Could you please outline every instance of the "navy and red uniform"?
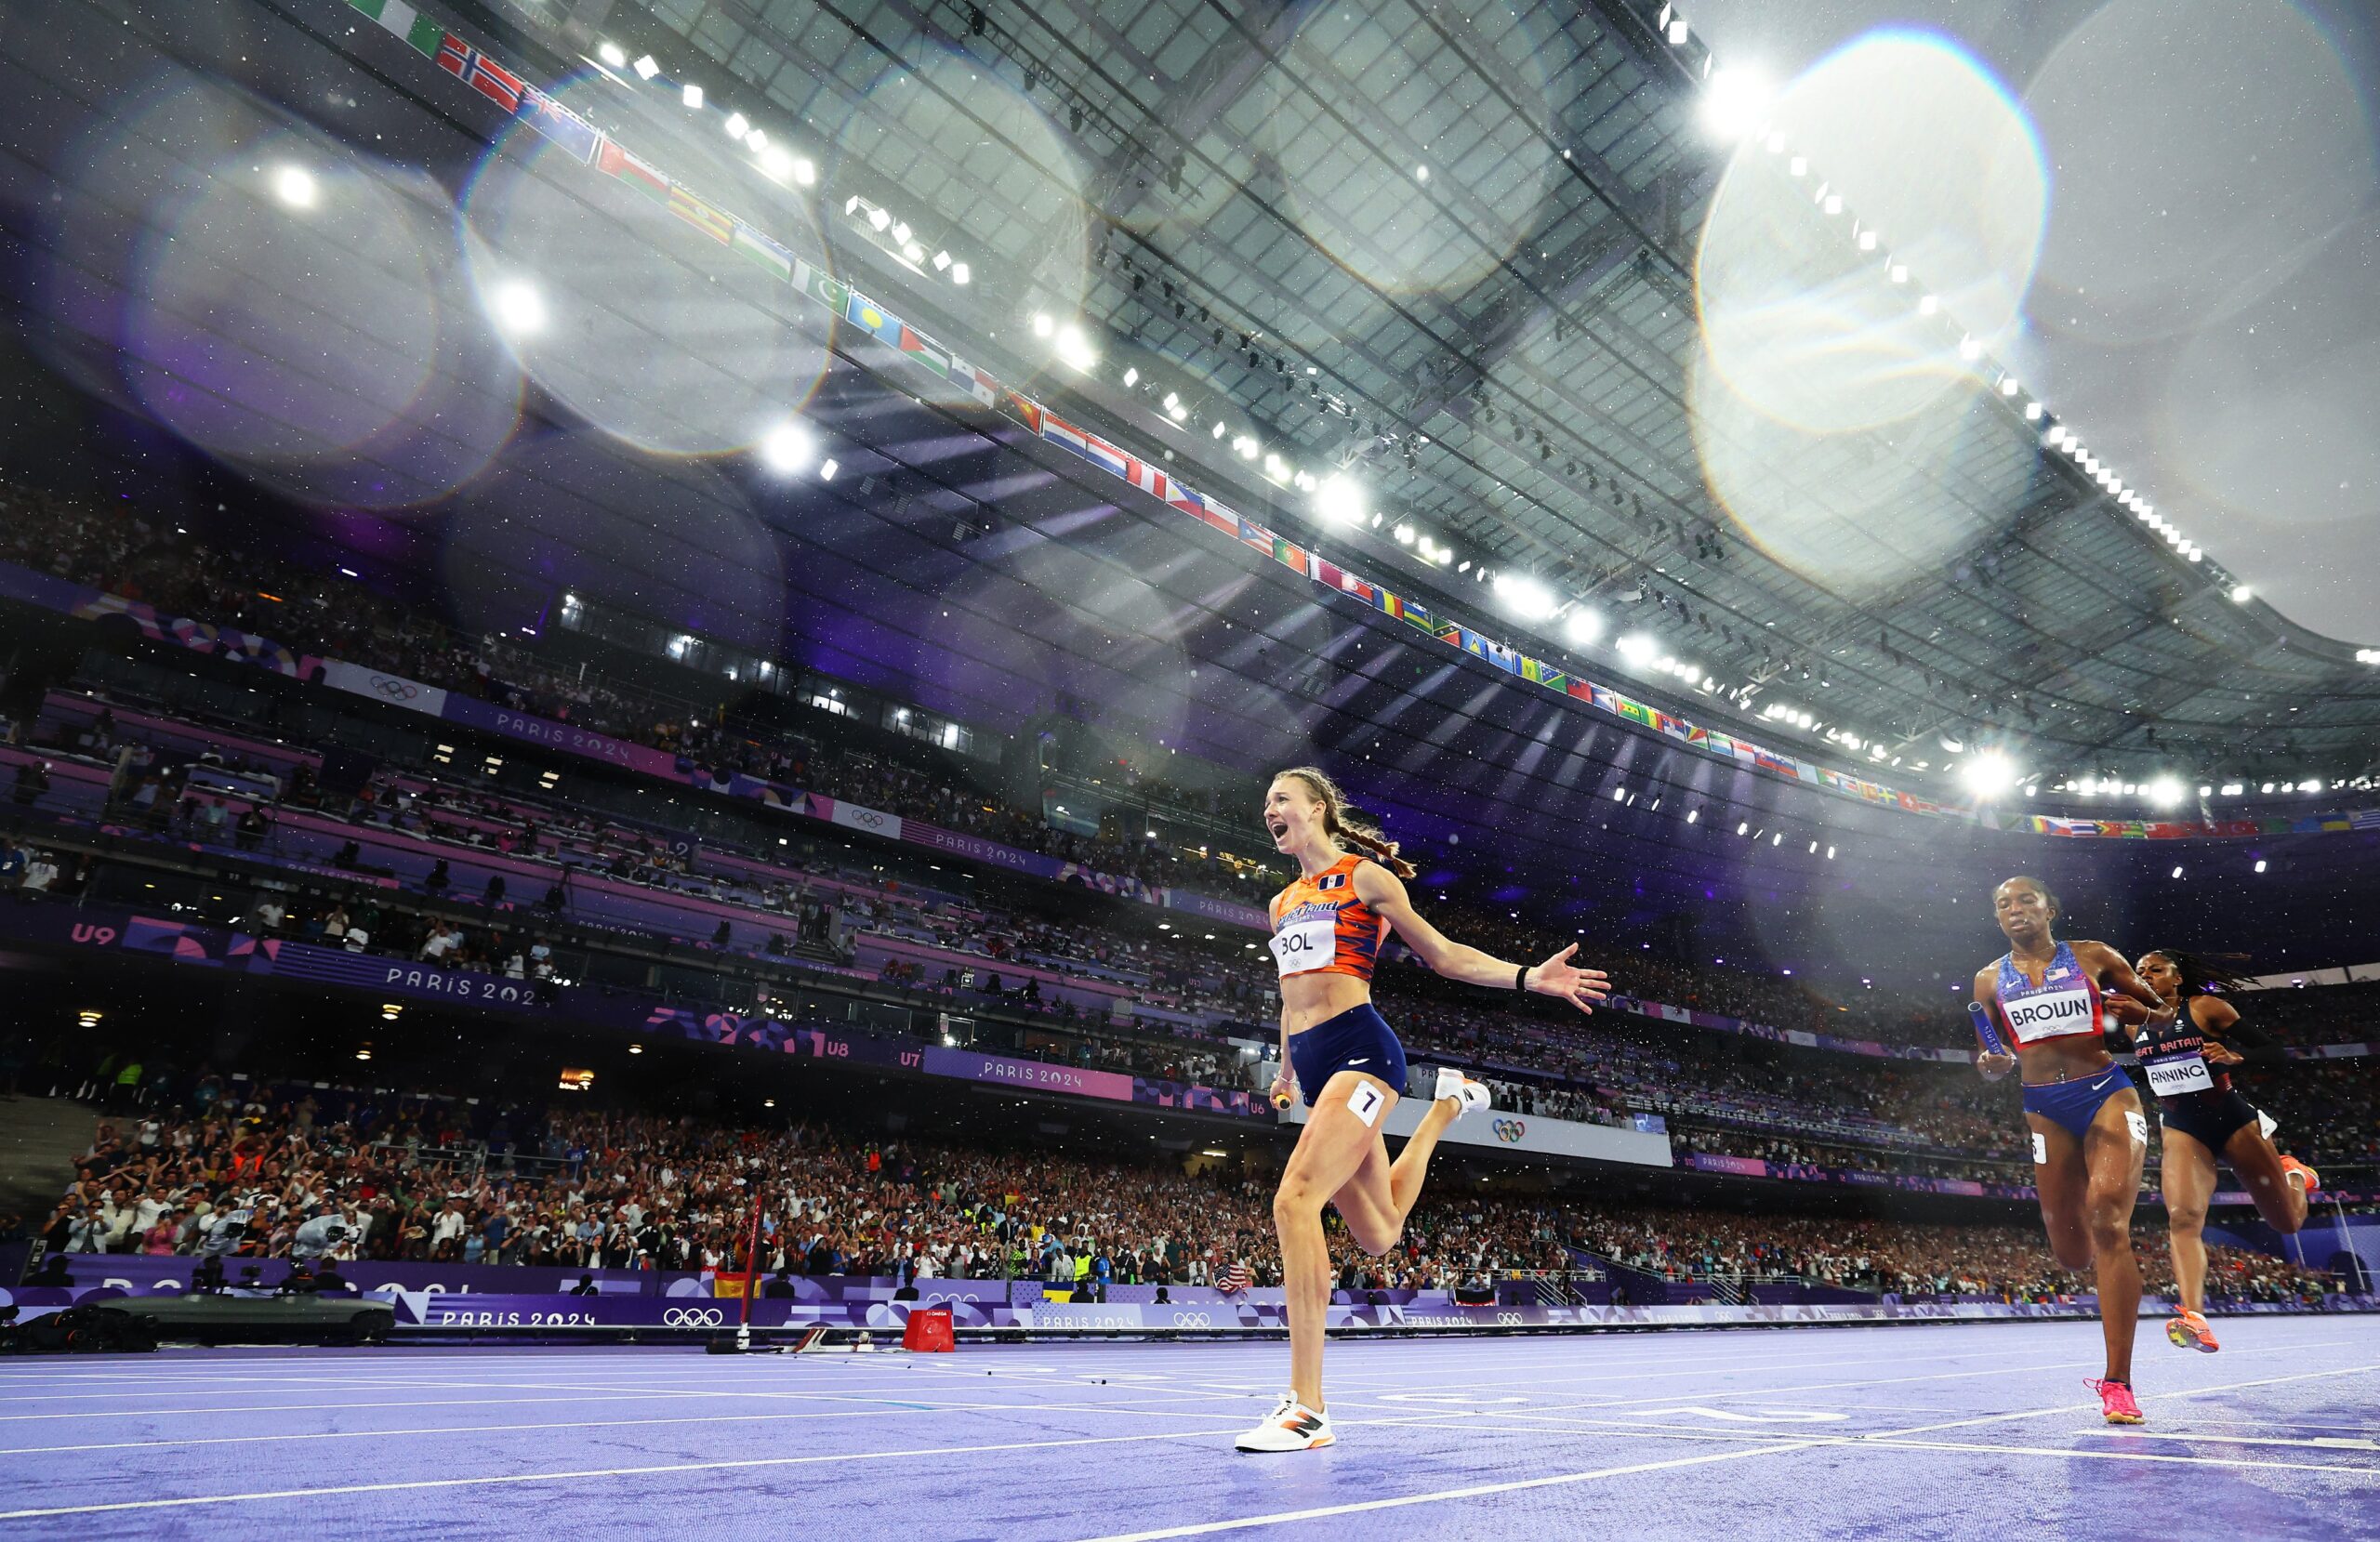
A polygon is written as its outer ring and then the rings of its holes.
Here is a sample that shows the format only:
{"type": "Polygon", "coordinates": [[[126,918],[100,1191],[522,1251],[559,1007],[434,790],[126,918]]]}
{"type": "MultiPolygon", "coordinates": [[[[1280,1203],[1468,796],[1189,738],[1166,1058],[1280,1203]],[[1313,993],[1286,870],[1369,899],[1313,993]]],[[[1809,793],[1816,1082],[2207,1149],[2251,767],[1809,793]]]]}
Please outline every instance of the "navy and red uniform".
{"type": "MultiPolygon", "coordinates": [[[[1350,854],[1318,874],[1299,876],[1272,900],[1270,910],[1274,931],[1270,945],[1282,979],[1302,974],[1341,973],[1369,983],[1381,947],[1389,933],[1388,922],[1356,896],[1353,875],[1366,857],[1350,854]]],[[[1407,1059],[1402,1046],[1378,1010],[1368,1001],[1289,1036],[1288,1048],[1293,1073],[1304,1103],[1311,1107],[1331,1076],[1343,1068],[1378,1078],[1400,1096],[1407,1090],[1407,1059]]]]}
{"type": "MultiPolygon", "coordinates": [[[[2069,1036],[2102,1035],[2101,993],[2096,981],[2082,968],[2069,944],[2061,941],[2036,985],[2016,965],[2011,953],[1999,961],[1995,993],[1999,1008],[2016,1045],[2029,1045],[2069,1036]]],[[[2060,1125],[2079,1140],[2083,1139],[2101,1105],[2132,1085],[2121,1067],[2110,1063],[2096,1075],[2023,1087],[2023,1108],[2060,1125]]]]}
{"type": "MultiPolygon", "coordinates": [[[[2210,1065],[2202,1057],[2209,1037],[2188,1016],[2187,1007],[2173,1023],[2146,1026],[2135,1046],[2149,1088],[2157,1097],[2162,1126],[2188,1134],[2217,1154],[2223,1152],[2231,1137],[2243,1127],[2262,1121],[2268,1136],[2275,1125],[2235,1088],[2228,1071],[2210,1065]]],[[[2258,1053],[2264,1035],[2241,1031],[2244,1025],[2235,1022],[2220,1042],[2255,1061],[2268,1058],[2258,1053]]]]}

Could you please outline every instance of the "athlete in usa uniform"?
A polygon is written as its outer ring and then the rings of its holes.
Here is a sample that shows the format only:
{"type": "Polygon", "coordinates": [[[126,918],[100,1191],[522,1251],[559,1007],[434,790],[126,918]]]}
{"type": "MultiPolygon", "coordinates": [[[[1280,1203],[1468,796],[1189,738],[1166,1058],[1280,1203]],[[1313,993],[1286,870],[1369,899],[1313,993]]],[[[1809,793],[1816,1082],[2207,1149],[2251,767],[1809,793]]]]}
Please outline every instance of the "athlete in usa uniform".
{"type": "Polygon", "coordinates": [[[2102,1396],[2104,1417],[2111,1425],[2144,1422],[2130,1384],[2130,1363],[2143,1286],[2129,1227],[2143,1171],[2149,1128],[2137,1093],[2104,1046],[2103,987],[2136,1020],[2171,1021],[2174,1009],[2145,984],[2119,954],[2100,942],[2060,942],[2051,934],[2058,904],[2041,880],[2023,876],[2004,881],[1994,892],[1994,913],[2011,950],[1974,976],[1974,1000],[1987,1011],[1996,1012],[2011,1037],[2013,1054],[1982,1040],[1977,1069],[1993,1080],[2021,1064],[2037,1193],[2053,1254],[2069,1270],[2095,1267],[2106,1349],[2106,1375],[2090,1385],[2102,1396]]]}
{"type": "Polygon", "coordinates": [[[1515,966],[1450,941],[1415,913],[1400,880],[1415,871],[1377,831],[1360,821],[1329,776],[1309,767],[1281,772],[1268,788],[1263,818],[1277,849],[1295,859],[1301,872],[1270,906],[1282,1003],[1282,1070],[1271,1091],[1281,1108],[1300,1094],[1311,1112],[1285,1168],[1275,1201],[1291,1351],[1291,1389],[1264,1420],[1235,1443],[1244,1452],[1310,1450],[1334,1443],[1320,1383],[1331,1269],[1321,1213],[1326,1203],[1335,1206],[1358,1245],[1377,1257],[1395,1247],[1421,1191],[1432,1152],[1447,1126],[1464,1112],[1490,1106],[1487,1088],[1448,1067],[1438,1072],[1432,1107],[1393,1163],[1384,1138],[1385,1118],[1407,1089],[1406,1053],[1370,1000],[1370,980],[1382,947],[1394,931],[1434,971],[1469,983],[1559,996],[1590,1012],[1609,992],[1606,976],[1570,965],[1575,944],[1537,966],[1515,966]]]}

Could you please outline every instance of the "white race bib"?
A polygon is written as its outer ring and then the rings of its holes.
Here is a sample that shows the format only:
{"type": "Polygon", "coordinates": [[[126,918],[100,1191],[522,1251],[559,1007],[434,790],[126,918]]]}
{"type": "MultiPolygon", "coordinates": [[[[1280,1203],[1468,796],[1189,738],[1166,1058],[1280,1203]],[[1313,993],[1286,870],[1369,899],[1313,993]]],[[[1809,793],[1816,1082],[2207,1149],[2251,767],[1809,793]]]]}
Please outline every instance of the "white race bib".
{"type": "Polygon", "coordinates": [[[2142,1061],[2151,1091],[2160,1098],[2214,1090],[2212,1073],[2202,1054],[2192,1052],[2142,1061]]]}
{"type": "Polygon", "coordinates": [[[1289,924],[1274,934],[1269,944],[1282,977],[1327,968],[1335,958],[1337,941],[1336,914],[1332,913],[1289,924]]]}
{"type": "Polygon", "coordinates": [[[2094,1017],[2090,993],[2085,989],[2039,994],[2003,1007],[2016,1041],[2025,1044],[2071,1034],[2099,1031],[2094,1017]]]}

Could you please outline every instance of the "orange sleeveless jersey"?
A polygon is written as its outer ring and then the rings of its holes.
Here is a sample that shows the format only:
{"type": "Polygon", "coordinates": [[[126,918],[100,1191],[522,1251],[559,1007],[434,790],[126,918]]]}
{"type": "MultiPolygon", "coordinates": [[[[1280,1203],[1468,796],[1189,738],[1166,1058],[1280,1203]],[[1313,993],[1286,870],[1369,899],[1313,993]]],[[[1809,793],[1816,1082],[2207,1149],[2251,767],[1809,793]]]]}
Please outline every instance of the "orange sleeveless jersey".
{"type": "Polygon", "coordinates": [[[1270,907],[1274,931],[1272,946],[1281,974],[1336,972],[1370,982],[1379,949],[1389,929],[1383,918],[1356,898],[1353,879],[1357,865],[1368,858],[1352,854],[1313,877],[1300,876],[1275,897],[1270,907]]]}

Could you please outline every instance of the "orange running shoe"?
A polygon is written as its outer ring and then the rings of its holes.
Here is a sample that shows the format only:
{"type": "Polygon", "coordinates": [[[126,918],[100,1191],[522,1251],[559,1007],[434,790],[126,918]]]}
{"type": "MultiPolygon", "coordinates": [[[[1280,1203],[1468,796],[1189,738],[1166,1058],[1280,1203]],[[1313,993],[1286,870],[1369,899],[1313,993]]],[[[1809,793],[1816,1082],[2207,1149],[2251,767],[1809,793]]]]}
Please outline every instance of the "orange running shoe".
{"type": "Polygon", "coordinates": [[[2215,1352],[2219,1346],[2207,1323],[2200,1312],[2185,1309],[2177,1312],[2168,1323],[2166,1331],[2169,1341],[2175,1346],[2209,1353],[2215,1352]]]}
{"type": "Polygon", "coordinates": [[[2283,1154],[2281,1158],[2285,1179],[2293,1174],[2301,1176],[2305,1193],[2309,1196],[2320,1190],[2320,1180],[2318,1172],[2293,1157],[2283,1154]]]}
{"type": "Polygon", "coordinates": [[[2145,1417],[2128,1383],[2110,1380],[2086,1379],[2086,1385],[2102,1396],[2104,1420],[2110,1425],[2137,1425],[2145,1423],[2145,1417]]]}

